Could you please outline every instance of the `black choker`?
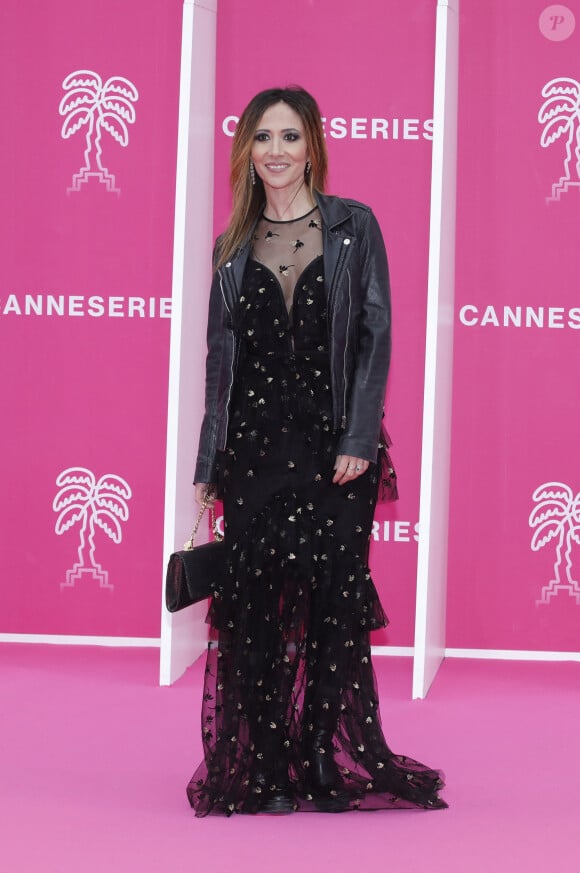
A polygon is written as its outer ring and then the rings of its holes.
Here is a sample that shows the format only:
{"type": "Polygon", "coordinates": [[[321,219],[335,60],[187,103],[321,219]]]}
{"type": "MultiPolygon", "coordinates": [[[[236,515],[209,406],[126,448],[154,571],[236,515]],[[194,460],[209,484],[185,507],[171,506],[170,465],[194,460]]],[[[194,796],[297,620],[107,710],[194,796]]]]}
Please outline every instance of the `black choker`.
{"type": "Polygon", "coordinates": [[[276,220],[266,217],[264,213],[262,213],[262,218],[269,223],[275,224],[290,223],[298,221],[304,219],[313,213],[319,207],[316,205],[305,214],[294,219],[282,220],[276,220]]]}

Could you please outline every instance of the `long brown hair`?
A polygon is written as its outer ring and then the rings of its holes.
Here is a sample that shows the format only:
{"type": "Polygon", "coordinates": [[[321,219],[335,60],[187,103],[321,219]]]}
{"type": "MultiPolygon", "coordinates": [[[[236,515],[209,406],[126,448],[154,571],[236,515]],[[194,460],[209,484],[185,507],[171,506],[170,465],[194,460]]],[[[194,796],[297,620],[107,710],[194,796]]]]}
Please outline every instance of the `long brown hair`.
{"type": "Polygon", "coordinates": [[[304,126],[306,143],[311,167],[309,172],[305,174],[305,181],[312,193],[325,191],[328,159],[319,107],[313,97],[305,90],[297,85],[284,88],[275,88],[262,91],[255,96],[244,110],[237,125],[232,145],[230,179],[233,201],[232,210],[228,227],[220,239],[215,265],[216,269],[230,259],[239,246],[244,243],[251,229],[258,218],[265,204],[265,194],[263,182],[256,173],[254,185],[250,179],[249,166],[255,131],[264,112],[273,105],[283,101],[298,114],[304,126]]]}

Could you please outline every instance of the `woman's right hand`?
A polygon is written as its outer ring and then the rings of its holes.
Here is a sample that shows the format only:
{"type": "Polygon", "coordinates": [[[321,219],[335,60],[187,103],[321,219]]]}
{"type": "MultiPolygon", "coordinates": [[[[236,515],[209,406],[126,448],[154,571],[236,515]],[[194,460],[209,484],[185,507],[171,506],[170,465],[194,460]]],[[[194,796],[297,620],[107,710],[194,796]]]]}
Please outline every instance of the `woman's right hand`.
{"type": "Polygon", "coordinates": [[[207,505],[212,506],[215,502],[215,495],[214,486],[209,483],[195,483],[195,498],[198,504],[201,505],[209,494],[207,501],[207,505]]]}

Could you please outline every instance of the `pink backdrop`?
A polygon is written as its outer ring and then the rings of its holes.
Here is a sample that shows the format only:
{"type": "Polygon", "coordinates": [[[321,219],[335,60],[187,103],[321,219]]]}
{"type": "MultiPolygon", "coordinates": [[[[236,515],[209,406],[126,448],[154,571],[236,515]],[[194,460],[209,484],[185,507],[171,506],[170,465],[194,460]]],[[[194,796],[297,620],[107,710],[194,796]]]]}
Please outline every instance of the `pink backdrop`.
{"type": "Polygon", "coordinates": [[[580,189],[580,2],[571,0],[555,9],[538,0],[511,2],[462,0],[459,131],[456,341],[448,615],[448,646],[579,651],[580,621],[580,521],[579,414],[576,382],[579,369],[580,311],[578,298],[580,189]],[[566,143],[571,136],[570,184],[555,192],[552,187],[565,173],[566,143]],[[541,92],[547,84],[564,76],[573,81],[550,86],[569,90],[541,92]]]}
{"type": "MultiPolygon", "coordinates": [[[[3,366],[10,376],[4,400],[7,429],[1,463],[6,505],[2,528],[3,610],[5,632],[158,635],[168,318],[181,3],[139,3],[34,3],[24,7],[11,0],[4,5],[10,45],[2,56],[6,129],[10,131],[4,235],[13,241],[0,291],[3,366]],[[88,127],[73,128],[97,87],[95,77],[77,75],[62,115],[58,113],[65,77],[82,70],[126,78],[129,84],[114,82],[99,96],[105,116],[91,134],[88,172],[98,172],[97,157],[114,177],[72,177],[82,167],[88,127]],[[85,467],[95,475],[73,485],[56,477],[71,467],[85,467]],[[63,294],[66,315],[46,315],[47,297],[63,294]],[[23,315],[27,293],[42,299],[43,315],[23,315]],[[129,317],[130,297],[146,298],[145,317],[129,317]],[[92,562],[108,572],[107,579],[91,568],[91,523],[96,526],[92,562]],[[61,127],[68,117],[68,139],[61,138],[61,127]],[[72,579],[75,562],[87,571],[72,579]],[[104,306],[113,305],[110,314],[94,315],[104,306]]],[[[279,32],[258,3],[220,0],[218,18],[216,232],[222,228],[228,214],[227,165],[231,140],[222,127],[225,117],[237,114],[255,91],[279,83],[299,82],[315,93],[325,114],[332,171],[331,190],[371,203],[382,225],[390,255],[393,283],[395,347],[388,416],[401,483],[401,503],[379,509],[372,562],[393,626],[375,642],[412,644],[419,474],[419,453],[426,277],[435,5],[432,0],[418,0],[405,12],[394,1],[334,2],[331,17],[327,5],[297,0],[279,32]]]]}
{"type": "MultiPolygon", "coordinates": [[[[2,237],[5,243],[0,281],[0,347],[3,425],[0,612],[3,632],[159,636],[165,426],[181,4],[164,0],[89,3],[84,0],[22,4],[7,0],[2,5],[3,184],[2,237]]],[[[578,133],[580,2],[572,0],[554,11],[538,0],[480,3],[462,0],[456,346],[449,580],[448,645],[486,648],[577,649],[580,609],[576,579],[580,535],[577,395],[573,382],[578,366],[580,311],[575,295],[580,259],[577,232],[580,187],[573,139],[566,165],[566,142],[578,133]],[[548,82],[568,77],[567,92],[541,95],[548,82]],[[552,188],[569,171],[569,183],[552,188]]],[[[219,0],[215,233],[222,229],[228,214],[227,167],[233,120],[254,92],[274,84],[301,83],[317,96],[326,120],[332,191],[371,203],[385,232],[393,284],[394,358],[388,393],[388,419],[401,486],[400,502],[379,507],[372,557],[375,579],[393,624],[373,642],[411,646],[413,639],[426,284],[435,0],[336,2],[332,5],[297,0],[279,30],[256,1],[219,0]]]]}
{"type": "MultiPolygon", "coordinates": [[[[166,299],[169,295],[180,3],[127,7],[92,6],[76,3],[21,8],[10,3],[11,52],[2,56],[9,101],[5,111],[11,136],[10,209],[5,211],[6,233],[14,240],[0,299],[3,360],[12,375],[6,401],[6,418],[12,422],[1,464],[10,509],[4,524],[3,575],[15,583],[3,586],[4,630],[22,632],[157,635],[168,326],[166,299]],[[94,172],[100,142],[103,166],[115,175],[116,194],[94,175],[66,194],[84,160],[86,125],[63,140],[58,109],[66,76],[82,69],[126,78],[139,92],[132,102],[135,121],[125,118],[129,143],[124,149],[117,140],[124,135],[117,118],[104,122],[101,141],[93,133],[90,170],[94,172]],[[87,468],[101,484],[86,479],[67,489],[68,479],[56,477],[71,466],[87,468]],[[49,295],[62,295],[74,314],[45,315],[49,295]],[[42,297],[43,315],[23,315],[27,293],[42,297]],[[129,317],[129,297],[146,298],[145,317],[129,317]],[[91,520],[96,526],[92,562],[108,572],[107,579],[91,569],[91,520]],[[81,542],[84,573],[71,579],[81,542]],[[22,66],[18,46],[29,45],[29,65],[22,66]],[[149,318],[149,298],[154,299],[155,315],[149,318]],[[92,315],[111,304],[111,314],[92,315]],[[109,474],[123,477],[130,492],[109,474]]],[[[322,5],[298,0],[283,31],[283,52],[259,6],[220,0],[218,22],[217,193],[215,232],[222,228],[228,214],[227,165],[231,141],[221,122],[240,111],[253,92],[276,83],[299,82],[316,94],[325,113],[332,172],[330,190],[370,202],[382,224],[390,255],[394,295],[395,356],[389,394],[389,427],[393,435],[402,496],[398,505],[379,508],[372,559],[376,578],[393,626],[375,642],[412,644],[418,503],[420,422],[426,277],[434,28],[433,0],[423,0],[403,14],[395,2],[335,3],[332,17],[322,5]]],[[[95,82],[84,74],[75,85],[95,93],[95,82]]]]}
{"type": "Polygon", "coordinates": [[[4,242],[0,286],[0,356],[2,363],[2,444],[0,478],[2,484],[0,625],[2,632],[158,636],[170,299],[181,8],[179,0],[126,0],[121,5],[110,0],[34,0],[30,3],[4,0],[1,55],[3,146],[1,235],[4,242]],[[56,477],[73,466],[90,472],[72,489],[56,477]],[[91,71],[110,84],[99,91],[98,78],[86,72],[76,76],[60,115],[64,79],[78,71],[91,71]],[[92,176],[68,193],[87,153],[92,176]],[[85,569],[69,587],[60,587],[77,562],[85,569]],[[90,525],[95,526],[94,555],[90,557],[90,525]],[[86,121],[74,132],[75,121],[86,121]]]}

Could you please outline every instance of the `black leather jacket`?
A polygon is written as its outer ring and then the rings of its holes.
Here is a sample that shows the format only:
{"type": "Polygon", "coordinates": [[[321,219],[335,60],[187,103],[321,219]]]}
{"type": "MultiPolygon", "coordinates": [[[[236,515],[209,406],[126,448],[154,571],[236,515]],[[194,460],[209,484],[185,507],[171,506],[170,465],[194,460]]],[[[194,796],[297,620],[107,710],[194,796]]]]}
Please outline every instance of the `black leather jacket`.
{"type": "MultiPolygon", "coordinates": [[[[318,193],[316,199],[322,217],[325,288],[327,295],[334,431],[341,431],[337,452],[376,462],[385,390],[390,358],[390,291],[387,258],[380,228],[370,208],[358,202],[318,193]]],[[[205,415],[203,419],[194,482],[214,483],[216,453],[225,448],[230,398],[239,352],[239,332],[236,325],[242,280],[250,250],[251,235],[233,258],[214,273],[210,295],[207,340],[205,415]]]]}

